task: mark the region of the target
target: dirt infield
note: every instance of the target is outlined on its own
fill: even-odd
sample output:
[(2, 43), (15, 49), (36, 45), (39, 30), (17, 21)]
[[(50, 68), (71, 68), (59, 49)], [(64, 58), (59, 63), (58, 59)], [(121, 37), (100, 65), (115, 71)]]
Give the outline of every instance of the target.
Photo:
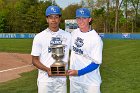
[(19, 74), (25, 72), (31, 71), (32, 70), (36, 68), (32, 65), (31, 60), (31, 56), (30, 54), (26, 54), (12, 53), (0, 53), (0, 83), (3, 82), (4, 82), (14, 79), (21, 77)]

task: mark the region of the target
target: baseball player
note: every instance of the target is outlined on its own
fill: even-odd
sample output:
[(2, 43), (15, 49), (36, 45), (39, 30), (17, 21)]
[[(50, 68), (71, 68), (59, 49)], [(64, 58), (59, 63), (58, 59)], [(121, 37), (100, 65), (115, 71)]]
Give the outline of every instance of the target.
[(38, 69), (38, 77), (37, 81), (38, 89), (38, 93), (66, 93), (66, 77), (64, 76), (55, 76), (49, 77), (50, 73), (50, 67), (55, 61), (56, 60), (52, 58), (52, 52), (50, 46), (55, 45), (63, 44), (65, 45), (64, 52), (65, 50), (63, 61), (66, 62), (65, 65), (68, 61), (70, 44), (71, 34), (59, 28), (59, 24), (61, 19), (61, 11), (59, 7), (57, 6), (49, 6), (46, 10), (46, 20), (49, 26), (48, 27), (48, 28), (41, 32), (36, 35), (33, 41), (32, 49), (31, 53), (32, 57), (32, 61), (33, 65), (37, 67)]
[(79, 28), (78, 28), (72, 32), (72, 38), (71, 42), (72, 42), (71, 46), (71, 50), (70, 67), (71, 71), (70, 69), (68, 72), (70, 76), (70, 93), (100, 93), (100, 88), (101, 80), (99, 68), (102, 62), (102, 53), (103, 43), (100, 37), (96, 31), (90, 27), (89, 23), (90, 23), (92, 19), (91, 20), (90, 11), (86, 8), (81, 8), (76, 10), (76, 18)]

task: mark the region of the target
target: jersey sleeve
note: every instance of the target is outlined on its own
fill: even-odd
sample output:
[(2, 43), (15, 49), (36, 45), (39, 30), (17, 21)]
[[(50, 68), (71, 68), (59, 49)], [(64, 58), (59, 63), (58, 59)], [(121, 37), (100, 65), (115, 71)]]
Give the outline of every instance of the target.
[(41, 43), (38, 36), (35, 36), (34, 40), (33, 41), (31, 54), (33, 56), (40, 56), (41, 52)]
[(97, 61), (94, 63), (99, 64), (103, 63), (102, 62), (102, 55), (103, 43), (101, 38), (98, 38), (98, 39), (93, 49), (92, 48), (92, 53), (91, 54), (93, 59)]
[(63, 61), (67, 63), (69, 60), (69, 56), (70, 46), (71, 42), (70, 44), (71, 40), (71, 35), (69, 33), (67, 36), (67, 40), (65, 44), (64, 56)]

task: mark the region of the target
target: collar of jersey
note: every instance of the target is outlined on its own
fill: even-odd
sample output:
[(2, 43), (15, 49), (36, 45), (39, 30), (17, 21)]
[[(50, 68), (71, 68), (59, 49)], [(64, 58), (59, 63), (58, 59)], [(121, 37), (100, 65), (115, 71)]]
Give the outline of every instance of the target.
[(91, 28), (90, 30), (86, 32), (82, 32), (79, 27), (80, 32), (84, 33), (88, 33), (89, 32), (93, 30)]
[(56, 32), (54, 32), (48, 28), (47, 27), (47, 32), (51, 33), (53, 35), (59, 32), (59, 30)]

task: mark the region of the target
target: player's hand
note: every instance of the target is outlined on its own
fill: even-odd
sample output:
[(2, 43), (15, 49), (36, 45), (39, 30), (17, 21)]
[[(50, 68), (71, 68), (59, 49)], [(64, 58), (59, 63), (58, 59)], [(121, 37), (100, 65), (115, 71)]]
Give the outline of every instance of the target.
[(48, 76), (51, 76), (51, 71), (47, 72), (48, 74)]
[(49, 76), (51, 75), (51, 71), (50, 68), (47, 68), (48, 77)]
[(71, 76), (77, 76), (78, 74), (78, 70), (68, 70), (68, 75)]

